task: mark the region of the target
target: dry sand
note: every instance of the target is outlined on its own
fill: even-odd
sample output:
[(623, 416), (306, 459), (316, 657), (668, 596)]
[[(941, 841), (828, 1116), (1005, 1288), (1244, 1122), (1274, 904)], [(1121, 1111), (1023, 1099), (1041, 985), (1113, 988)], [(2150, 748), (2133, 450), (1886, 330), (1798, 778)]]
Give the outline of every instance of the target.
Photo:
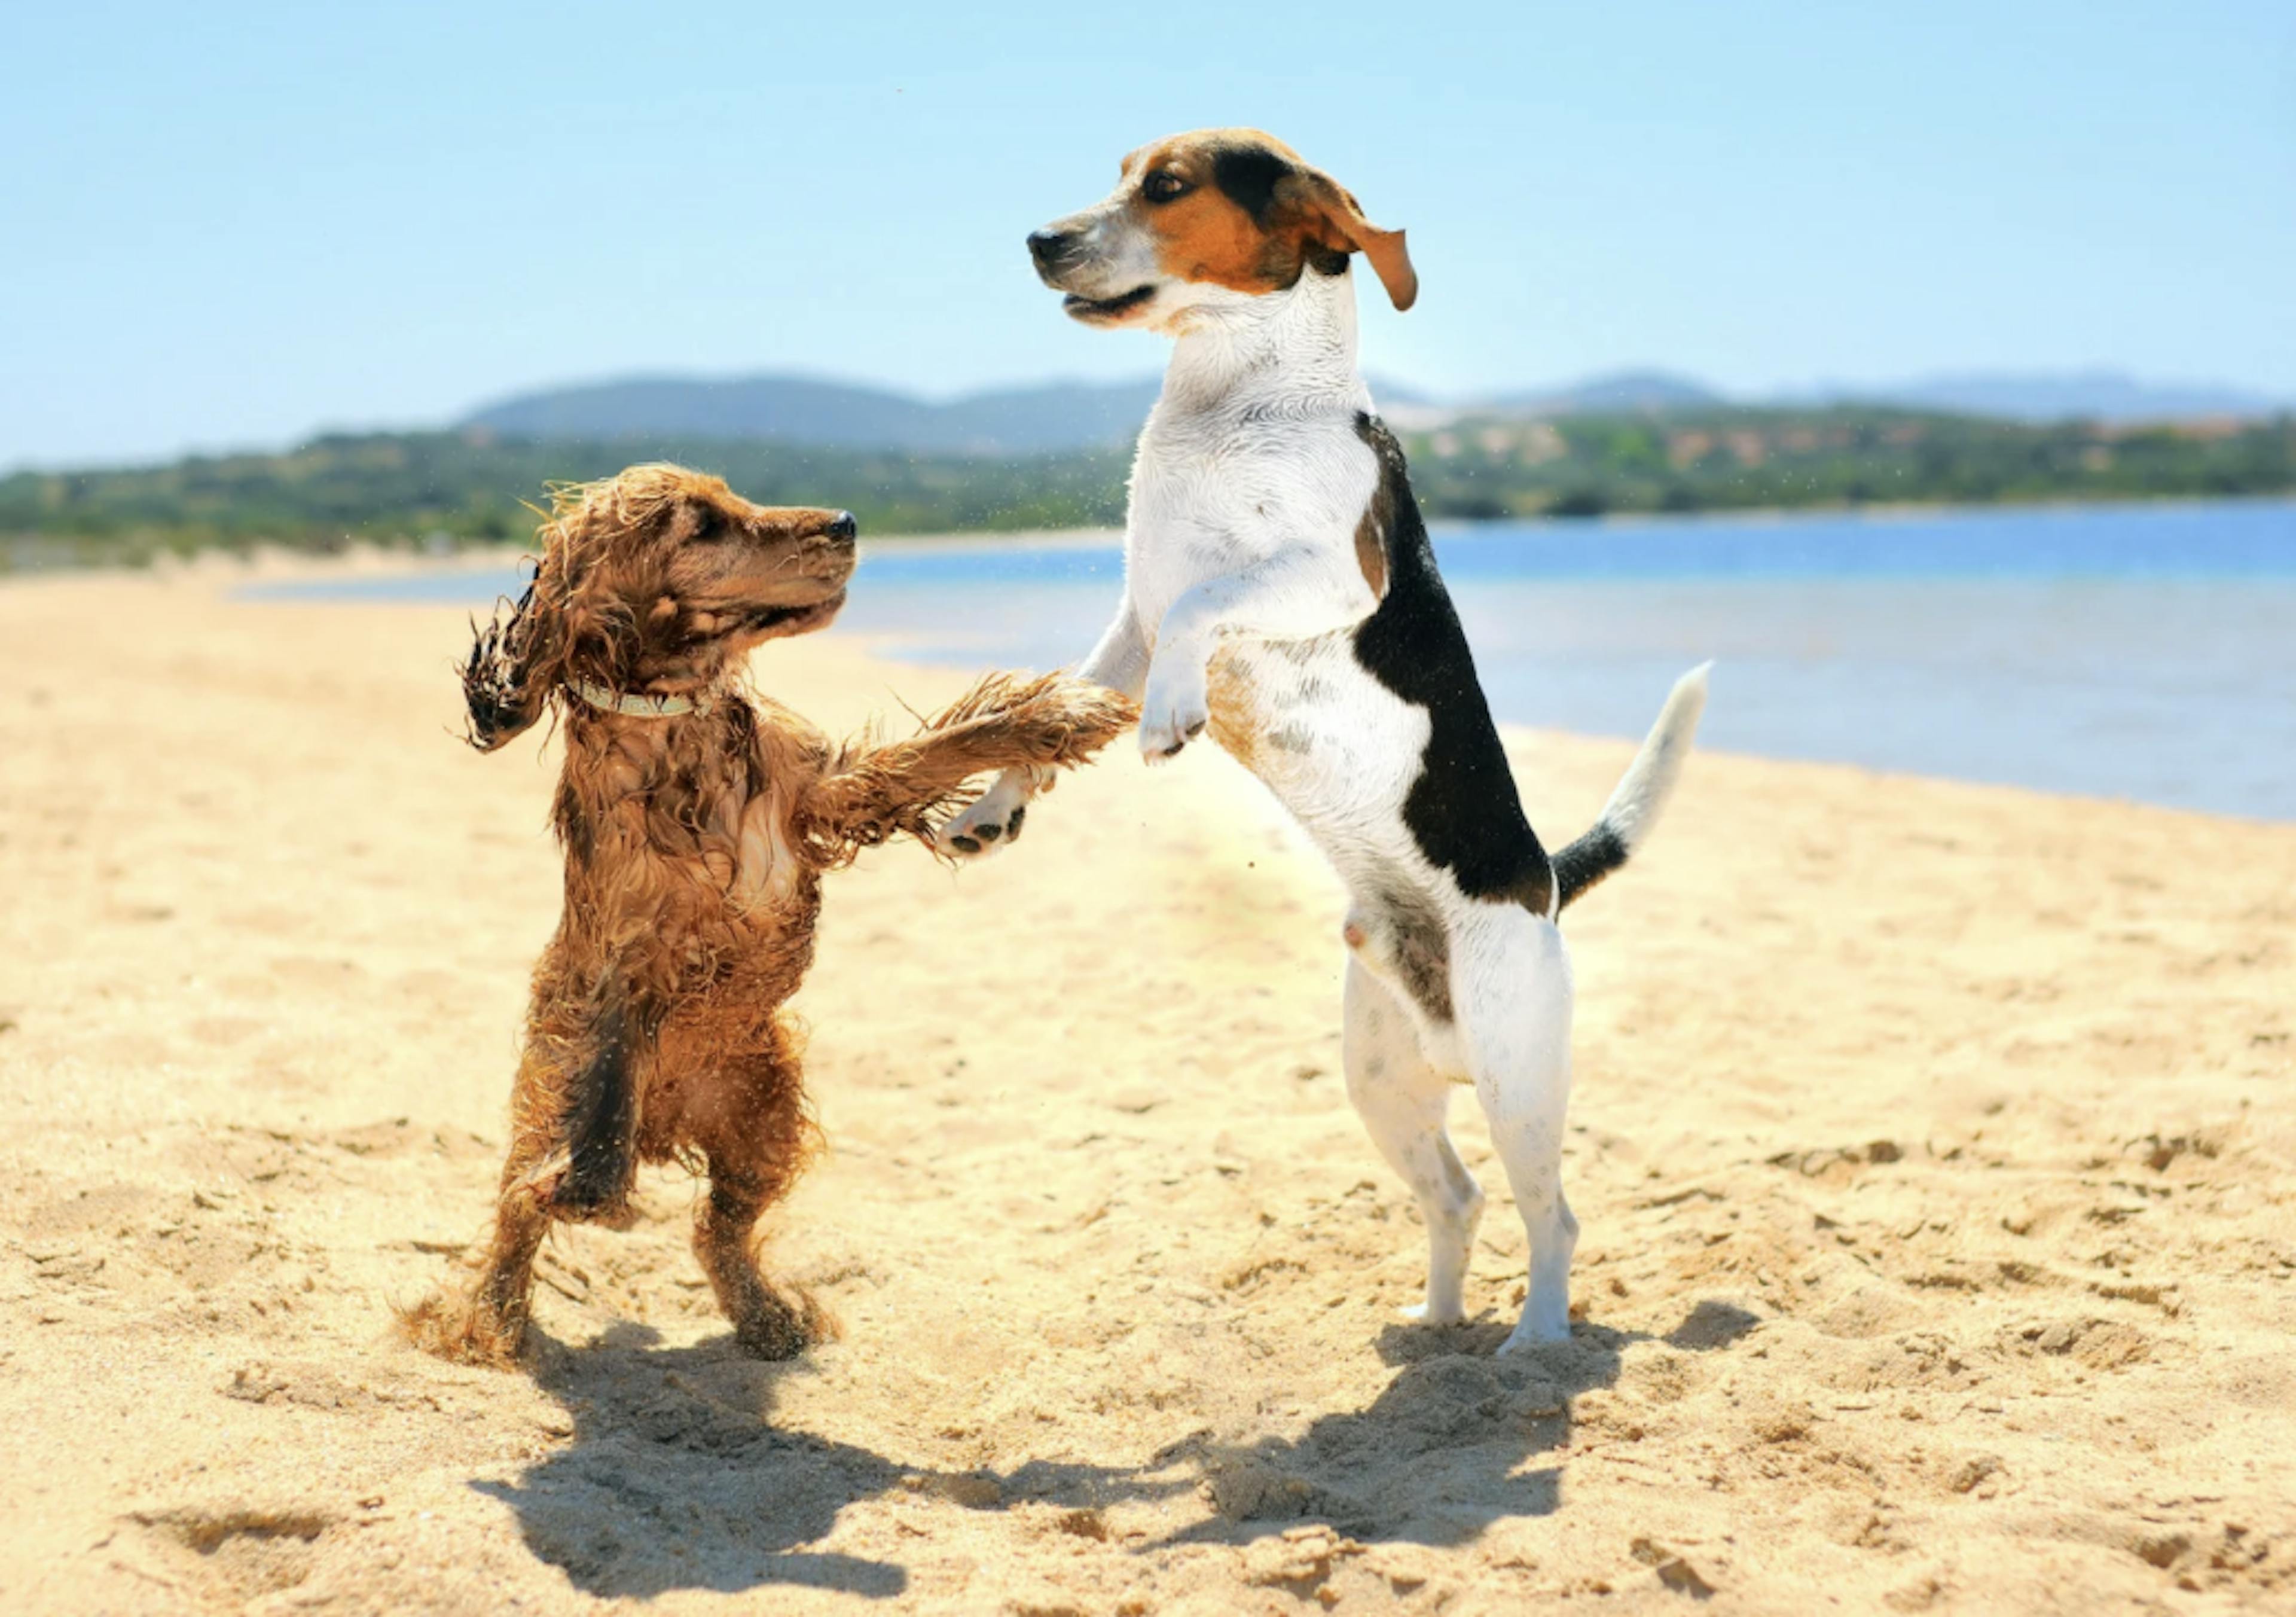
[[(1521, 1289), (1522, 1239), (1469, 1104), (1460, 1135), (1492, 1195), (1462, 1329), (1406, 1327), (1423, 1260), (1415, 1211), (1357, 1129), (1338, 1076), (1338, 891), (1250, 780), (1207, 749), (1152, 775), (1128, 751), (1049, 800), (1017, 856), (956, 877), (905, 846), (832, 880), (809, 1014), (812, 1082), (832, 1148), (779, 1217), (770, 1261), (828, 1300), (846, 1335), (788, 1367), (736, 1358), (684, 1244), (689, 1184), (650, 1178), (635, 1232), (568, 1232), (547, 1263), (530, 1375), (453, 1368), (398, 1344), (390, 1309), (435, 1285), (487, 1215), (527, 969), (554, 919), (556, 856), (542, 833), (551, 767), (532, 744), (480, 759), (452, 738), (460, 613), (395, 606), (234, 604), (202, 576), (14, 582), (0, 588), (0, 1611), (27, 1613), (873, 1610), (1507, 1612), (1570, 1600), (1631, 1611), (2296, 1609), (2295, 829), (1719, 755), (1698, 758), (1650, 855), (1572, 915), (1580, 998), (1570, 1186), (1583, 1223), (1574, 1340), (1534, 1358), (1494, 1359)], [(888, 666), (832, 637), (760, 653), (759, 682), (832, 724), (940, 695), (955, 677)], [(1629, 754), (1626, 744), (1525, 733), (1512, 743), (1536, 823), (1565, 834), (1586, 824)]]

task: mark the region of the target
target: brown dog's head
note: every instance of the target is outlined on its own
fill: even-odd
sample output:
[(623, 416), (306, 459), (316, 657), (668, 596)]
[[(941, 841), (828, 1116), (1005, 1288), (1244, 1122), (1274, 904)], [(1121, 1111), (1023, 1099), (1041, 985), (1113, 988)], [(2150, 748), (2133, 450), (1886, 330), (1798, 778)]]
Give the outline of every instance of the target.
[(509, 612), (480, 629), (463, 673), (472, 745), (490, 751), (533, 725), (568, 683), (578, 680), (617, 693), (679, 695), (706, 689), (742, 653), (765, 640), (825, 628), (840, 610), (855, 562), (856, 524), (844, 511), (758, 507), (737, 497), (722, 480), (669, 464), (633, 467), (607, 480), (554, 491), (554, 514), (539, 531), (542, 551), (532, 583)]
[(1028, 238), (1038, 274), (1047, 285), (1066, 293), (1066, 312), (1087, 324), (1173, 329), (1185, 312), (1230, 295), (1263, 296), (1291, 291), (1306, 273), (1341, 274), (1351, 252), (1363, 251), (1398, 311), (1414, 302), (1418, 283), (1401, 233), (1371, 226), (1352, 194), (1275, 138), (1255, 129), (1201, 130), (1161, 140), (1125, 158), (1117, 189), (1100, 204), (1048, 225)]

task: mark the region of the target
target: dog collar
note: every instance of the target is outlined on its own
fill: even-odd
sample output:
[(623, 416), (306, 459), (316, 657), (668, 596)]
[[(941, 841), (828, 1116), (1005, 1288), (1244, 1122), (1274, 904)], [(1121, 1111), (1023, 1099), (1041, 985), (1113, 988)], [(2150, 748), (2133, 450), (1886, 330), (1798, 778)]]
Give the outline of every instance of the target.
[(713, 697), (707, 689), (690, 695), (618, 692), (578, 678), (567, 682), (570, 692), (596, 710), (630, 717), (661, 718), (689, 714), (706, 714), (713, 704)]

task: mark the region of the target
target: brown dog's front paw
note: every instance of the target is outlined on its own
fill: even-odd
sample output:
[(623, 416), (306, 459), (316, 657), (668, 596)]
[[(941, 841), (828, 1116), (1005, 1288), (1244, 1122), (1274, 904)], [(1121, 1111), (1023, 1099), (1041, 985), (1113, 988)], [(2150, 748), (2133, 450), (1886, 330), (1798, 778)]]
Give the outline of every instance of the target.
[(1065, 732), (1063, 746), (1056, 761), (1064, 767), (1083, 762), (1143, 718), (1143, 705), (1119, 693), (1073, 677), (1062, 676), (1057, 688), (1038, 700), (1047, 705), (1054, 721)]

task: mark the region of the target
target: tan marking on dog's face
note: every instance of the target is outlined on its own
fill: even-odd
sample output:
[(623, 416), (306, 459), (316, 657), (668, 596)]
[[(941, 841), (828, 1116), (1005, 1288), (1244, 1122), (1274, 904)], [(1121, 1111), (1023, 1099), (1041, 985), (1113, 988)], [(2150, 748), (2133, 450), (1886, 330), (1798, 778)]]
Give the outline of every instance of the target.
[(1300, 176), (1307, 166), (1291, 148), (1258, 130), (1205, 130), (1158, 143), (1127, 157), (1123, 172), (1131, 190), (1128, 208), (1135, 226), (1152, 237), (1159, 268), (1174, 280), (1260, 295), (1288, 289), (1298, 282), (1310, 250), (1335, 250), (1316, 231), (1322, 220), (1307, 210), (1273, 197), (1257, 218), (1243, 201), (1222, 188), (1218, 171), (1222, 160), (1259, 163)]
[(1220, 128), (1173, 136), (1142, 148), (1124, 159), (1116, 189), (1099, 205), (1055, 222), (1030, 237), (1039, 276), (1067, 297), (1066, 312), (1088, 324), (1167, 326), (1205, 297), (1192, 287), (1263, 296), (1289, 290), (1309, 269), (1340, 275), (1351, 251), (1364, 250), (1398, 308), (1409, 307), (1417, 286), (1400, 234), (1370, 226), (1352, 195), (1272, 135), (1249, 128)]

